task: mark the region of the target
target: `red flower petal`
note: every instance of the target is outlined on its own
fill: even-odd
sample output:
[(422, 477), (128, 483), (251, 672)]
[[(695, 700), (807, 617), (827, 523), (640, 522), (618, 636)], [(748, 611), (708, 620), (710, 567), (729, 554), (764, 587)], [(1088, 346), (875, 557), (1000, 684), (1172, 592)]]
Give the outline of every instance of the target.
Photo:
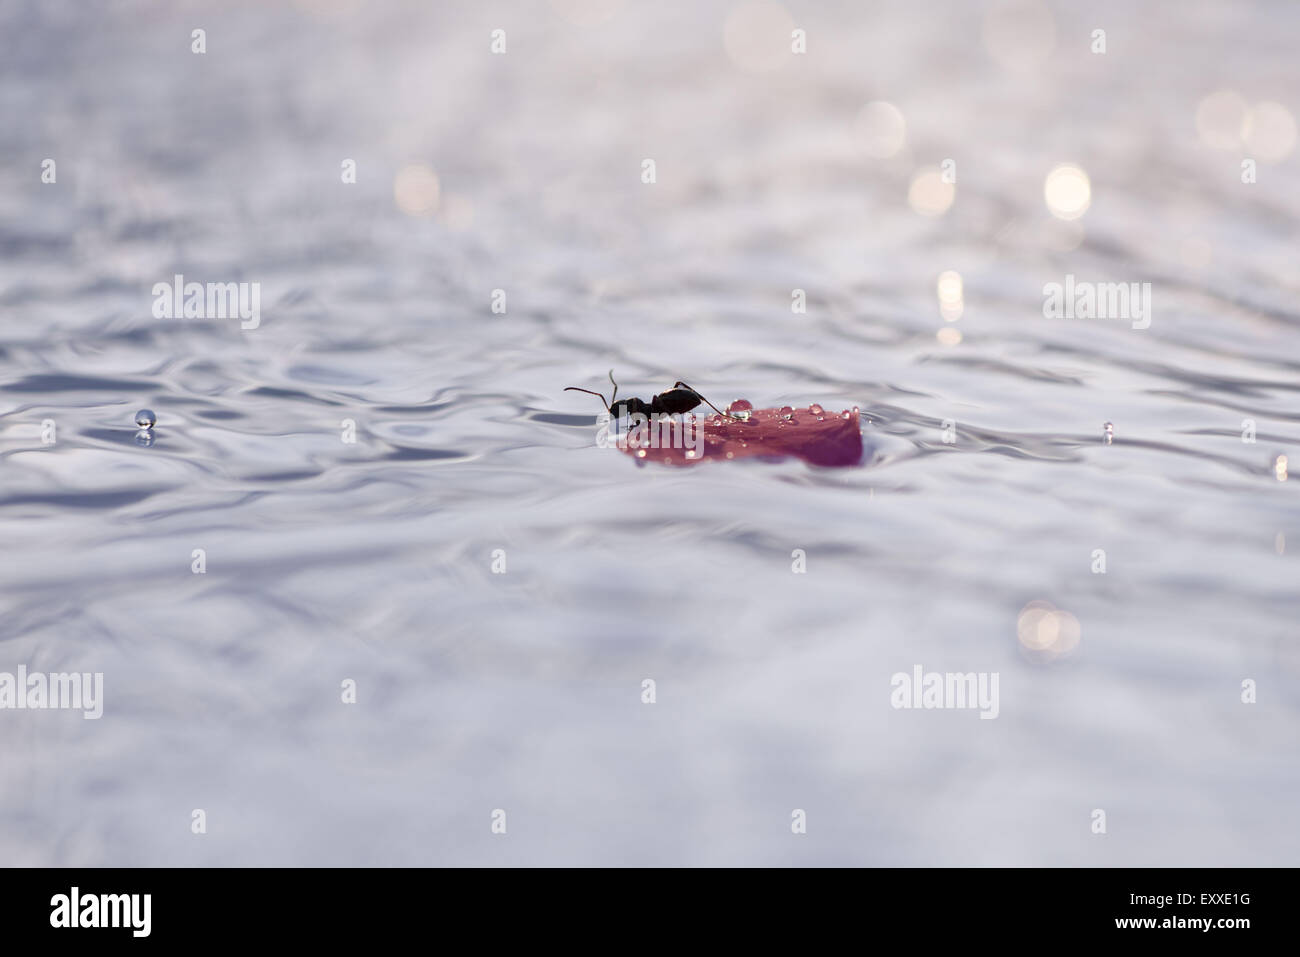
[[(711, 460), (721, 461), (751, 457), (796, 457), (812, 465), (827, 467), (855, 466), (862, 460), (863, 448), (858, 409), (834, 414), (815, 405), (801, 409), (752, 409), (744, 420), (714, 415), (685, 418), (682, 423), (666, 418), (630, 429), (619, 447), (639, 460), (674, 465), (692, 465)], [(745, 407), (734, 403), (729, 409), (736, 410)]]

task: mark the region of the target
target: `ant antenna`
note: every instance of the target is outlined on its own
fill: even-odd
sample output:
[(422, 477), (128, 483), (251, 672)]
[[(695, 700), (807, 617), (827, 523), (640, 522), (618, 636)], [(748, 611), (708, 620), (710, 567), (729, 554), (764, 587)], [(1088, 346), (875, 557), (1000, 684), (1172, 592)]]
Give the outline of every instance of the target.
[(566, 387), (563, 391), (578, 391), (597, 396), (601, 399), (608, 413), (611, 410), (609, 404), (601, 393), (576, 387)]
[(610, 380), (614, 387), (612, 395), (608, 401), (605, 400), (603, 394), (589, 390), (576, 387), (566, 387), (563, 391), (577, 391), (595, 395), (600, 398), (605, 406), (606, 410), (612, 414), (611, 405), (615, 402), (618, 390), (618, 386), (616, 382), (613, 378), (612, 369), (608, 373)]
[(696, 390), (685, 383), (680, 381), (675, 383), (674, 388), (683, 387), (694, 393), (711, 408), (720, 415), (730, 418), (736, 418), (730, 412), (723, 412), (716, 407), (706, 398)]

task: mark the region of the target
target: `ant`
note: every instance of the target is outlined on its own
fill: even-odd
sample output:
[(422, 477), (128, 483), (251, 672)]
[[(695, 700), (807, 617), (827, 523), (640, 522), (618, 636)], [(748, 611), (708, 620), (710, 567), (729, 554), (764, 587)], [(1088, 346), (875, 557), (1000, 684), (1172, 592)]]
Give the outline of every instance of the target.
[(565, 391), (580, 391), (600, 397), (612, 419), (639, 414), (649, 417), (689, 412), (703, 402), (719, 414), (732, 418), (731, 413), (724, 413), (691, 387), (679, 380), (671, 390), (654, 396), (648, 402), (638, 398), (627, 398), (616, 402), (618, 387), (610, 369), (609, 376), (615, 390), (607, 403), (602, 393), (575, 387), (566, 387)]

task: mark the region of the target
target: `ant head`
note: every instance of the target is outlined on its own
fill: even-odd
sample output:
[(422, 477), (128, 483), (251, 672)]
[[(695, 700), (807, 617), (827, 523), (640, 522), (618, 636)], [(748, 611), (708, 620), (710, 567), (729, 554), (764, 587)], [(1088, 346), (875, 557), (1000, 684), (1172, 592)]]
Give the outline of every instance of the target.
[(611, 419), (616, 420), (638, 414), (649, 416), (650, 406), (641, 399), (633, 397), (617, 401), (610, 406)]

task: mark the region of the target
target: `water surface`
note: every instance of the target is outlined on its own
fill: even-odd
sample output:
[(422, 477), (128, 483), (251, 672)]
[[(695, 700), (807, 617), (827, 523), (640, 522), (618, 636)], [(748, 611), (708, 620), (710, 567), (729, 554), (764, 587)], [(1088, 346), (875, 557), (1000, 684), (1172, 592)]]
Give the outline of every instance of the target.
[[(0, 32), (0, 669), (104, 672), (105, 715), (0, 711), (0, 862), (23, 865), (492, 864), (1294, 865), (1297, 861), (1300, 485), (1274, 471), (1278, 453), (1300, 462), (1296, 151), (1240, 182), (1241, 150), (1209, 148), (1194, 123), (1198, 102), (1221, 88), (1297, 110), (1298, 11), (1281, 4), (1051, 4), (1044, 58), (1018, 72), (992, 53), (980, 4), (787, 4), (809, 50), (758, 73), (724, 40), (732, 4), (704, 2), (667, 9), (629, 4), (590, 27), (564, 18), (572, 4), (363, 4), (326, 17), (312, 4), (4, 4)], [(853, 470), (752, 462), (662, 469), (595, 446), (596, 400), (561, 388), (599, 388), (613, 366), (626, 393), (648, 397), (682, 378), (718, 402), (863, 409), (867, 459)], [(891, 709), (890, 676), (915, 667), (1000, 674), (1000, 717)], [(179, 273), (197, 281), (260, 282), (262, 322), (153, 319), (151, 288)], [(1065, 279), (1152, 283), (1152, 322), (1043, 318), (1043, 285)], [(1078, 646), (1052, 660), (1025, 650), (1016, 626), (1029, 601), (1048, 601), (1080, 622)], [(854, 124), (864, 103), (892, 102), (906, 119), (906, 144), (889, 158), (864, 157)], [(1073, 224), (1048, 213), (1043, 178), (1064, 161), (1088, 171), (1092, 206)], [(915, 172), (955, 159), (956, 199), (944, 216), (920, 216), (907, 201)], [(437, 172), (437, 209), (411, 216), (395, 200), (394, 180), (411, 164)], [(935, 282), (950, 269), (964, 281), (961, 319), (941, 317)], [(152, 446), (137, 444), (133, 418), (145, 406), (159, 416)], [(507, 836), (490, 834), (492, 810), (507, 810)], [(790, 835), (794, 808), (808, 812), (808, 834)], [(1107, 28), (1107, 53), (1087, 49), (1095, 27)], [(208, 834), (191, 834), (192, 809), (206, 810)], [(42, 159), (57, 160), (57, 183), (40, 183)], [(1244, 679), (1258, 682), (1258, 703), (1240, 703)], [(206, 29), (207, 54), (190, 52), (194, 28)], [(496, 28), (507, 30), (507, 54), (489, 52)]]

